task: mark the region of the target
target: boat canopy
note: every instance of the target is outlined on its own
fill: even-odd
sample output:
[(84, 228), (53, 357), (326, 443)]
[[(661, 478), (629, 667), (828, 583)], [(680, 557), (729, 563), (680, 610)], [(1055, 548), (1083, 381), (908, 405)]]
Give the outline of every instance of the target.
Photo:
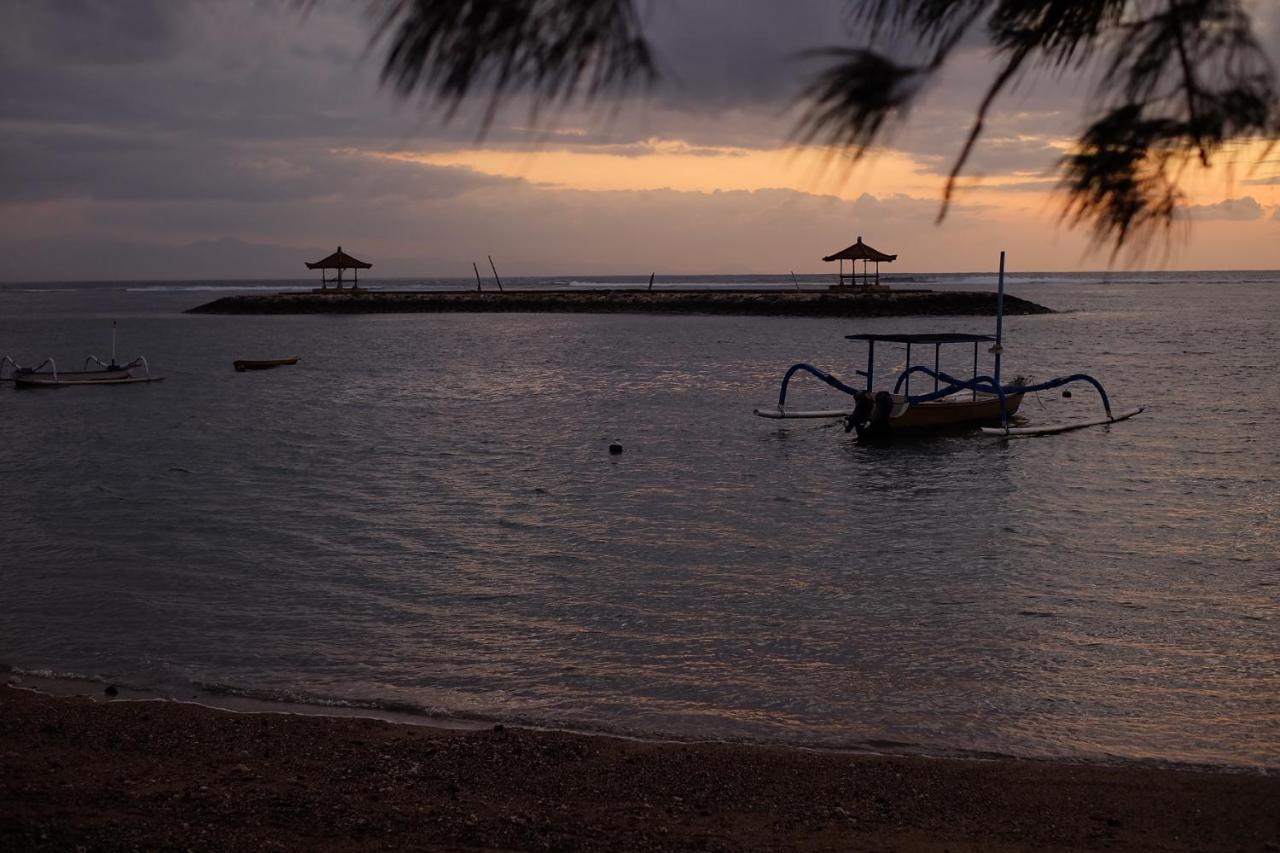
[(961, 343), (975, 343), (995, 340), (995, 337), (989, 335), (958, 333), (915, 333), (911, 334), (857, 334), (845, 335), (846, 339), (878, 342), (889, 342), (909, 344), (938, 344)]

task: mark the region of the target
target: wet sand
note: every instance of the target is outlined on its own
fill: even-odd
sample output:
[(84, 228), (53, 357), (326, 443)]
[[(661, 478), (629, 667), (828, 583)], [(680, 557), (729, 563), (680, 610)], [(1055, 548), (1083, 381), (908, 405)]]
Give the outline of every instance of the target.
[(650, 742), (498, 727), (463, 732), (361, 719), (234, 713), (167, 701), (107, 701), (55, 697), (0, 686), (0, 850), (342, 850), (373, 849), (614, 851), (707, 850), (1276, 850), (1280, 848), (1280, 780), (1273, 776), (1116, 766), (872, 756), (729, 744)]
[[(189, 313), (230, 314), (509, 312), (711, 314), (828, 317), (857, 317), (959, 315), (995, 316), (996, 294), (988, 292), (893, 291), (878, 293), (816, 291), (796, 292), (774, 291), (688, 290), (610, 290), (476, 292), (472, 291), (331, 291), (324, 292), (304, 291), (229, 296), (190, 309)], [(1049, 308), (1006, 294), (1004, 307), (1007, 315), (1051, 313)]]

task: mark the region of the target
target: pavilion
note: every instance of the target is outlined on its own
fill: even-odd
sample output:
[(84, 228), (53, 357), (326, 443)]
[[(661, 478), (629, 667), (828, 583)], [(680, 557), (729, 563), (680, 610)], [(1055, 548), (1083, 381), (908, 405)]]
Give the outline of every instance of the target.
[(850, 284), (856, 284), (856, 261), (861, 260), (864, 264), (862, 282), (863, 288), (868, 287), (867, 280), (867, 262), (872, 262), (876, 263), (874, 286), (879, 288), (879, 263), (896, 261), (898, 255), (881, 252), (863, 243), (860, 235), (854, 244), (841, 251), (825, 257), (821, 260), (827, 262), (840, 261), (839, 283), (836, 287), (844, 287), (843, 261), (847, 260), (851, 261)]
[[(358, 269), (370, 269), (372, 264), (357, 259), (345, 253), (340, 245), (334, 253), (316, 262), (305, 262), (308, 269), (320, 269), (322, 273), (322, 289), (327, 289), (328, 282), (336, 282), (337, 289), (342, 289), (344, 270), (352, 269), (351, 289), (358, 289)], [(331, 278), (327, 276), (326, 270), (337, 270), (336, 278)]]

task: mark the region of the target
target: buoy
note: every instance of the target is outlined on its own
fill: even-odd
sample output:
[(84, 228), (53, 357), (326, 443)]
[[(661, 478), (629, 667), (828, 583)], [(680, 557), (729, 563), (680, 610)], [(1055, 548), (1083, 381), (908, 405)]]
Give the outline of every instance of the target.
[(118, 690), (115, 685), (108, 685), (104, 690), (104, 694), (110, 697), (114, 697), (118, 695)]
[(623, 453), (623, 446), (619, 442), (613, 441), (609, 446), (609, 453), (612, 455), (619, 455)]
[(1073, 393), (1069, 390), (1063, 390), (1062, 395), (1063, 398), (1071, 398)]

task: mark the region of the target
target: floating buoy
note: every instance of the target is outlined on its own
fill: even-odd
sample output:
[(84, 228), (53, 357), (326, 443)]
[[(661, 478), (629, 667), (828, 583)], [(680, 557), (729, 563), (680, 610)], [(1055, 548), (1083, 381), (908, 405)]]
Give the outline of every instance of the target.
[(104, 689), (104, 693), (106, 696), (114, 698), (118, 695), (118, 688), (114, 685), (109, 685)]
[(1062, 395), (1063, 398), (1068, 398), (1068, 399), (1072, 397), (1072, 392), (1069, 390), (1063, 390)]
[(623, 453), (623, 446), (619, 442), (613, 441), (609, 446), (609, 453), (612, 455), (619, 455)]

